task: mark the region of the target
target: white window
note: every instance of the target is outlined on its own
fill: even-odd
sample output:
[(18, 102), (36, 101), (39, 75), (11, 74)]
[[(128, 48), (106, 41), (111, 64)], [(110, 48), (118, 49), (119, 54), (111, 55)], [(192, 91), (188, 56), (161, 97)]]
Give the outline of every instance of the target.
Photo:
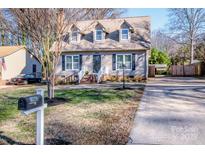
[(128, 40), (129, 36), (129, 30), (127, 29), (122, 29), (121, 32), (121, 39), (124, 40)]
[(66, 64), (65, 62), (66, 67), (64, 67), (68, 70), (78, 70), (79, 68), (79, 56), (77, 55), (67, 55), (66, 58)]
[(102, 30), (96, 30), (96, 40), (102, 40), (102, 34), (103, 34)]
[(120, 54), (116, 55), (116, 62), (117, 68), (116, 66), (117, 70), (119, 70), (123, 69), (123, 65), (124, 67), (124, 69), (132, 69), (132, 55), (130, 54)]
[(73, 31), (71, 34), (71, 41), (73, 42), (77, 42), (78, 36), (78, 32), (77, 31)]

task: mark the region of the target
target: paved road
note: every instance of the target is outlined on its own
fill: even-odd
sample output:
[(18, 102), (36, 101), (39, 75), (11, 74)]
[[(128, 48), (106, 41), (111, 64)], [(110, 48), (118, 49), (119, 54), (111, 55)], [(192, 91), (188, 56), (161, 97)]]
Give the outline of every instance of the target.
[(128, 144), (205, 144), (205, 80), (201, 80), (194, 78), (160, 78), (156, 79), (151, 79), (148, 83), (145, 89), (144, 95), (143, 95), (139, 109), (135, 116), (134, 125), (130, 135), (130, 139)]

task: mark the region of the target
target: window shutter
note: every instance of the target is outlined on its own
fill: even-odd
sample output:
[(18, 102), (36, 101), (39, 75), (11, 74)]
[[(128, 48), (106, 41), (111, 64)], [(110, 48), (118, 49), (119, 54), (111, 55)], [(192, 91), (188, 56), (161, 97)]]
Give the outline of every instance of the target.
[(135, 53), (133, 53), (132, 56), (132, 70), (135, 70), (136, 65), (135, 60)]
[(79, 65), (81, 71), (82, 69), (82, 55), (79, 55)]
[(62, 71), (65, 71), (65, 55), (62, 55)]
[(92, 31), (93, 38), (93, 42), (95, 42), (96, 38), (95, 37), (96, 34), (95, 31)]
[(113, 54), (112, 57), (112, 69), (115, 70), (116, 70), (116, 54)]
[(121, 41), (121, 28), (119, 31), (119, 41)]

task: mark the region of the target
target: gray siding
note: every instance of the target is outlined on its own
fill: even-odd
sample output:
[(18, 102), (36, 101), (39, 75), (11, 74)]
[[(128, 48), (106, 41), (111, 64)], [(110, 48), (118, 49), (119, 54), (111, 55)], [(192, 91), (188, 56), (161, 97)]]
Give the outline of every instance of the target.
[[(119, 52), (80, 52), (73, 54), (75, 53), (64, 53), (64, 55), (76, 55), (81, 54), (82, 56), (82, 67), (84, 67), (87, 72), (92, 73), (93, 71), (93, 55), (96, 54), (100, 54), (101, 56), (101, 67), (105, 66), (107, 75), (122, 75), (122, 70), (112, 70), (112, 54), (130, 54), (135, 53), (135, 66), (136, 64), (135, 70), (127, 70), (126, 69), (125, 74), (131, 76), (136, 76), (147, 77), (147, 62), (148, 64), (147, 57), (147, 52), (145, 51), (129, 51), (123, 52), (119, 51)], [(77, 71), (68, 70), (62, 71), (62, 59), (61, 59), (58, 66), (57, 70), (57, 74), (61, 75), (65, 75), (74, 74), (72, 73)]]

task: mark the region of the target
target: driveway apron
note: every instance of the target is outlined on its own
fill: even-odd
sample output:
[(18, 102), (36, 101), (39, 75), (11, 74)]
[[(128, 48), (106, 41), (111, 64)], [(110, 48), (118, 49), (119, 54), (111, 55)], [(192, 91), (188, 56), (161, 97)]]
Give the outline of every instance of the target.
[(128, 144), (205, 144), (205, 84), (204, 80), (200, 80), (195, 78), (160, 78), (158, 79), (151, 79), (147, 84), (138, 110), (135, 116), (133, 127), (131, 131)]

